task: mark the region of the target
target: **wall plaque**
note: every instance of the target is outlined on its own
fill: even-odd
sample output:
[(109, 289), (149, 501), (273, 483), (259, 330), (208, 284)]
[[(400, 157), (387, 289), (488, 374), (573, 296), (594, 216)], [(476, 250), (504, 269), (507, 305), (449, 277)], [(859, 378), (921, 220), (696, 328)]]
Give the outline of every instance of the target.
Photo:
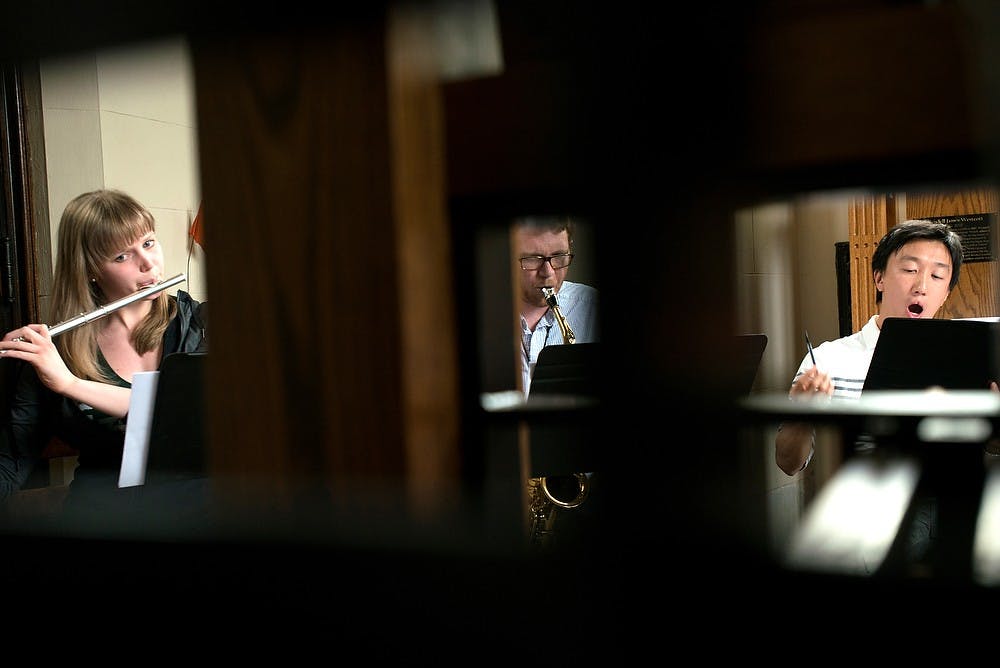
[(926, 219), (945, 223), (961, 237), (963, 248), (963, 263), (993, 261), (996, 257), (992, 239), (993, 229), (996, 223), (997, 214), (990, 214), (982, 213), (951, 216), (926, 217)]

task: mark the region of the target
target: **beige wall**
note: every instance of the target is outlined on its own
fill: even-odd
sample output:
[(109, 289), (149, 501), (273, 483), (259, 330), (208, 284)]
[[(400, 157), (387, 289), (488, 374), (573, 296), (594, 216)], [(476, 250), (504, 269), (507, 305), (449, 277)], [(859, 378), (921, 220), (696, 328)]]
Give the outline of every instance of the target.
[[(853, 193), (810, 193), (791, 200), (766, 203), (736, 214), (738, 320), (742, 333), (766, 333), (768, 341), (755, 384), (754, 392), (787, 392), (792, 378), (806, 351), (802, 331), (807, 330), (814, 345), (840, 337), (835, 254), (835, 243), (848, 240), (848, 206)], [(765, 462), (771, 541), (779, 551), (800, 519), (803, 508), (819, 481), (826, 480), (840, 461), (835, 455), (839, 445), (836, 430), (820, 429), (817, 435), (817, 455), (807, 470), (792, 477), (785, 475), (774, 463), (774, 426), (762, 428), (748, 447), (758, 447)]]
[(40, 67), (53, 258), (58, 241), (56, 231), (63, 208), (72, 197), (90, 190), (105, 187), (125, 190), (147, 206), (157, 220), (157, 231), (165, 252), (167, 277), (186, 272), (189, 281), (179, 286), (201, 301), (207, 300), (203, 249), (189, 239), (188, 232), (201, 200), (192, 67), (186, 42), (180, 38), (43, 60)]

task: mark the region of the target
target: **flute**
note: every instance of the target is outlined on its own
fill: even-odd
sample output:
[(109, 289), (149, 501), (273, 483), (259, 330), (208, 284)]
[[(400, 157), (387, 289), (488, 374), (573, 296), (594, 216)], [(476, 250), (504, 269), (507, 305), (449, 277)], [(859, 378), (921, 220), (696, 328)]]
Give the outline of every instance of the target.
[[(49, 333), (52, 338), (60, 334), (96, 320), (132, 303), (176, 285), (186, 280), (186, 275), (182, 273), (120, 299), (98, 308), (88, 313), (84, 313), (59, 323), (49, 328)], [(25, 340), (21, 337), (17, 337), (11, 340), (16, 342)]]

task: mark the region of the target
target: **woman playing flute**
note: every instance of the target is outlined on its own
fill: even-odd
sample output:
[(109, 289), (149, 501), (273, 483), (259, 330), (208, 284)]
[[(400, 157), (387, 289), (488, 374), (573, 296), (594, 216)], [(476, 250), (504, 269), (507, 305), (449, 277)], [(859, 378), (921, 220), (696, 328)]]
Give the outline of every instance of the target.
[[(207, 307), (179, 289), (174, 297), (162, 289), (125, 305), (91, 323), (68, 330), (54, 339), (47, 324), (29, 324), (6, 333), (0, 340), (0, 364), (19, 364), (16, 383), (3, 440), (0, 444), (0, 499), (24, 485), (47, 445), (56, 438), (78, 452), (78, 464), (70, 489), (70, 499), (87, 486), (114, 491), (120, 470), (133, 373), (157, 370), (165, 354), (207, 351)], [(163, 250), (157, 240), (154, 217), (143, 205), (124, 192), (104, 189), (81, 194), (68, 203), (60, 219), (51, 304), (52, 321), (61, 322), (154, 286), (165, 279)]]

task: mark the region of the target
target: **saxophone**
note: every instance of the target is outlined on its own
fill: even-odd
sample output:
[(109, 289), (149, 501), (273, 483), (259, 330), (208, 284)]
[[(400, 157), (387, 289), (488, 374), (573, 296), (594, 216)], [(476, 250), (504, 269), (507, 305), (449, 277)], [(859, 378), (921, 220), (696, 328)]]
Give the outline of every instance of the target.
[[(557, 511), (576, 508), (584, 502), (589, 494), (591, 473), (575, 473), (571, 475), (575, 483), (575, 496), (566, 500), (552, 490), (551, 481), (545, 477), (528, 478), (529, 519), (530, 527), (530, 542), (533, 547), (540, 548), (548, 547), (553, 534), (553, 527)], [(573, 344), (577, 341), (575, 335), (558, 305), (554, 288), (542, 286), (541, 291), (555, 318), (561, 331), (565, 344)]]
[(552, 311), (555, 317), (562, 334), (563, 339), (566, 344), (574, 344), (576, 339), (575, 335), (568, 323), (559, 306), (554, 289), (550, 287), (542, 287), (541, 290), (547, 303)]
[(569, 500), (562, 499), (557, 492), (550, 488), (550, 482), (547, 477), (529, 478), (528, 483), (529, 510), (530, 520), (530, 542), (533, 548), (544, 548), (548, 547), (553, 535), (555, 518), (558, 510), (564, 510), (576, 508), (584, 502), (589, 494), (591, 473), (574, 473), (571, 477), (575, 480), (576, 488), (575, 497)]

